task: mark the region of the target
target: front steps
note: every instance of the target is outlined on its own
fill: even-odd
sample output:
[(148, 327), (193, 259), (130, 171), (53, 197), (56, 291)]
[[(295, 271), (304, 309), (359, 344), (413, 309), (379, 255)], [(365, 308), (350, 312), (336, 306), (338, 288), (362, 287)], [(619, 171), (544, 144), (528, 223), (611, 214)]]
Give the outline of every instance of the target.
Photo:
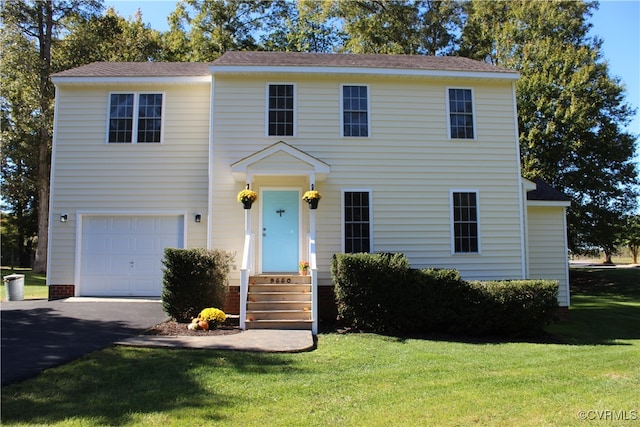
[(295, 329), (312, 330), (312, 288), (310, 276), (290, 275), (262, 275), (250, 277), (247, 297), (246, 324), (247, 329)]

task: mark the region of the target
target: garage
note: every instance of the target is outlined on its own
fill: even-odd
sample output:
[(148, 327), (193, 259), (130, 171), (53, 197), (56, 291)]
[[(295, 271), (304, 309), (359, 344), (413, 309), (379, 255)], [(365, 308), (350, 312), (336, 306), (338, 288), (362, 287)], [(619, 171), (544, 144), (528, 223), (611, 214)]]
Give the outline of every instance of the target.
[(83, 215), (81, 222), (79, 292), (81, 296), (160, 296), (162, 287), (162, 261), (165, 247), (184, 248), (184, 215), (141, 215), (137, 216), (119, 215), (115, 216), (99, 215)]

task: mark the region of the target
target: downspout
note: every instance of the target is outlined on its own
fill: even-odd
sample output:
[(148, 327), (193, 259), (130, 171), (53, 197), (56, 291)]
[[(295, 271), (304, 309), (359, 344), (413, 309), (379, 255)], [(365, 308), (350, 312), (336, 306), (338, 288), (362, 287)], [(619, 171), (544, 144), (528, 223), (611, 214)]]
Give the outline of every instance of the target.
[(209, 137), (208, 182), (208, 192), (207, 196), (208, 200), (207, 213), (207, 249), (212, 249), (212, 220), (211, 222), (213, 207), (213, 175), (214, 153), (213, 155), (214, 147), (214, 120), (215, 88), (214, 90), (215, 83), (215, 79), (212, 74), (210, 84), (210, 106), (209, 129)]

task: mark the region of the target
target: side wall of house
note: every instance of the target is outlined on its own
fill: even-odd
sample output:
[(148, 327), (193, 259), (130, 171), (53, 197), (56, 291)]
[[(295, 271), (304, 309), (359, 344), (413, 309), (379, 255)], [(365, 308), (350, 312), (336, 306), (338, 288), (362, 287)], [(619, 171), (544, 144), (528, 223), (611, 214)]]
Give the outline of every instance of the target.
[[(55, 134), (51, 197), (50, 245), (48, 283), (54, 285), (73, 285), (74, 279), (78, 225), (78, 214), (132, 215), (185, 214), (184, 242), (189, 247), (206, 247), (208, 174), (209, 120), (210, 84), (195, 85), (110, 85), (78, 86), (60, 85), (57, 89)], [(159, 144), (107, 144), (109, 95), (114, 92), (123, 93), (164, 93), (163, 142)], [(193, 220), (195, 212), (202, 214), (202, 222), (197, 224)], [(68, 214), (68, 222), (62, 223), (59, 219), (62, 213)]]
[[(468, 279), (521, 278), (523, 274), (517, 142), (511, 82), (461, 79), (354, 76), (305, 76), (293, 75), (215, 76), (213, 179), (212, 246), (242, 253), (244, 217), (234, 197), (244, 184), (235, 181), (230, 172), (230, 165), (279, 141), (284, 141), (330, 165), (331, 170), (326, 181), (317, 183), (316, 188), (324, 195), (317, 211), (316, 239), (321, 283), (329, 284), (331, 256), (342, 251), (342, 191), (352, 189), (371, 190), (373, 252), (404, 252), (414, 267), (456, 268)], [(450, 194), (452, 190), (477, 191), (479, 196), (480, 254), (452, 254)], [(266, 91), (268, 83), (290, 83), (295, 85), (296, 101), (296, 136), (265, 137)], [(366, 138), (340, 137), (340, 84), (368, 85), (370, 100), (370, 136)], [(446, 96), (448, 87), (472, 88), (474, 98), (475, 140), (450, 140), (447, 131)], [(258, 209), (252, 209), (253, 225), (257, 224)]]
[(558, 300), (561, 307), (569, 307), (568, 272), (568, 262), (566, 244), (565, 208), (561, 206), (528, 206), (529, 254), (529, 276), (533, 279), (547, 279), (559, 281), (559, 289)]

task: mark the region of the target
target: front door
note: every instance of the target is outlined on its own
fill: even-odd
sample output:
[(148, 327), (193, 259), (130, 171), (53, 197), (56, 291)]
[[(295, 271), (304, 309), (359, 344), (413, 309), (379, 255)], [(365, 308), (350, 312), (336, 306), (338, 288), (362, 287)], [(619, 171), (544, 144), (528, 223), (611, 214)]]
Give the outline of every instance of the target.
[(295, 190), (263, 191), (262, 198), (262, 273), (274, 273), (297, 272), (298, 268), (299, 244), (299, 192)]

